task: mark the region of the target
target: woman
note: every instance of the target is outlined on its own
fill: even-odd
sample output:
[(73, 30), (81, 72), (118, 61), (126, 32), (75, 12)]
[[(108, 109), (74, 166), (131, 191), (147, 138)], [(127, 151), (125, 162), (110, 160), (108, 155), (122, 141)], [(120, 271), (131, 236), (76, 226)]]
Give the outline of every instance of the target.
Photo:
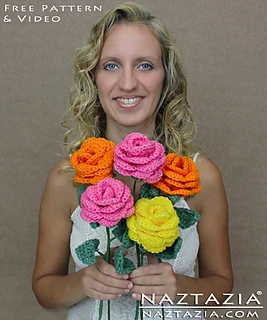
[[(69, 308), (69, 319), (97, 319), (99, 300), (112, 300), (111, 319), (134, 319), (135, 300), (141, 300), (141, 294), (155, 294), (158, 302), (164, 293), (174, 301), (178, 300), (176, 293), (201, 293), (198, 304), (203, 304), (211, 292), (222, 303), (223, 293), (231, 291), (233, 283), (229, 248), (227, 203), (223, 183), (217, 166), (206, 157), (192, 152), (190, 143), (193, 139), (195, 126), (186, 97), (186, 80), (182, 71), (176, 44), (160, 20), (136, 4), (127, 3), (111, 10), (93, 27), (87, 44), (78, 51), (76, 59), (76, 91), (72, 94), (71, 111), (76, 125), (66, 134), (65, 141), (71, 154), (79, 149), (83, 141), (90, 137), (103, 137), (117, 144), (131, 132), (139, 132), (163, 144), (167, 153), (174, 152), (183, 156), (193, 157), (198, 169), (202, 188), (200, 192), (193, 197), (181, 198), (181, 206), (197, 211), (201, 216), (200, 221), (185, 233), (180, 254), (171, 263), (165, 262), (158, 263), (152, 254), (148, 254), (148, 265), (137, 268), (130, 274), (118, 274), (113, 266), (98, 256), (95, 263), (86, 267), (80, 264), (75, 253), (74, 249), (85, 240), (95, 237), (98, 231), (89, 230), (81, 219), (77, 196), (77, 190), (73, 183), (73, 171), (70, 167), (69, 160), (62, 161), (53, 168), (48, 177), (41, 204), (39, 236), (36, 262), (33, 278), (33, 289), (40, 304), (46, 308)], [(76, 264), (76, 272), (68, 275), (68, 266), (70, 249)], [(118, 175), (121, 180), (132, 188), (132, 178)], [(194, 267), (196, 257), (199, 264), (199, 278), (195, 278)]]

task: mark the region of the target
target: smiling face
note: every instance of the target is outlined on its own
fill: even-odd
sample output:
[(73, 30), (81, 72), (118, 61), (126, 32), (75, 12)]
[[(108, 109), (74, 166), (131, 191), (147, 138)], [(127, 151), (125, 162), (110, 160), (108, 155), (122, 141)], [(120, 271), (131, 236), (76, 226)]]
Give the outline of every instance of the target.
[(164, 74), (164, 69), (162, 63), (162, 54), (160, 45), (157, 39), (148, 27), (135, 24), (119, 24), (107, 34), (99, 62), (96, 69), (95, 76), (100, 101), (107, 118), (107, 130), (106, 135), (109, 139), (119, 133), (128, 133), (134, 131), (138, 131), (152, 137), (155, 124), (155, 113), (161, 94), (163, 88)]

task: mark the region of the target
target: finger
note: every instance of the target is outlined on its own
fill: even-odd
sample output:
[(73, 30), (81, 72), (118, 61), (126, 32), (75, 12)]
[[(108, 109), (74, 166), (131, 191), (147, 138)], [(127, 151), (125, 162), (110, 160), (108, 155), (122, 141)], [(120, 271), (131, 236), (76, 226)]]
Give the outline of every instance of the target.
[(132, 293), (132, 298), (135, 300), (141, 301), (142, 299), (142, 298), (141, 294), (136, 293)]
[(163, 277), (159, 277), (159, 275), (148, 275), (139, 277), (133, 278), (131, 278), (131, 282), (132, 281), (134, 285), (141, 285), (145, 286), (158, 285), (164, 285), (169, 282), (168, 281), (167, 279)]
[(102, 273), (111, 277), (113, 277), (119, 279), (128, 279), (129, 277), (129, 275), (127, 274), (121, 274), (117, 273), (113, 265), (112, 265), (108, 263), (102, 258), (98, 257), (96, 264), (96, 268)]
[(141, 277), (147, 275), (157, 274), (158, 275), (162, 273), (159, 268), (158, 269), (159, 264), (150, 264), (152, 265), (148, 265), (136, 268), (130, 275), (130, 279), (133, 279), (137, 277)]
[(123, 283), (122, 284), (121, 280), (114, 280), (117, 282), (113, 283), (114, 279), (106, 277), (106, 281), (102, 282), (101, 282), (96, 279), (96, 280), (91, 282), (90, 285), (90, 289), (93, 290), (103, 293), (110, 294), (116, 294), (116, 295), (129, 293), (133, 286), (133, 284), (125, 281), (125, 279)]
[(114, 300), (121, 297), (123, 295), (121, 294), (111, 294), (104, 292), (100, 292), (96, 290), (94, 290), (89, 294), (88, 295), (88, 296), (98, 300)]
[[(153, 301), (153, 305), (159, 304), (162, 305), (171, 305), (172, 300), (168, 301), (165, 300), (163, 295), (154, 295), (152, 299), (152, 295), (148, 294), (147, 297), (151, 300)], [(148, 302), (142, 295), (137, 293), (133, 293), (132, 296), (133, 299), (136, 300), (144, 302)]]
[(132, 293), (138, 294), (153, 295), (151, 294), (158, 295), (163, 295), (165, 294), (167, 290), (166, 286), (156, 286), (158, 285), (152, 286), (144, 286), (134, 285), (133, 290), (132, 288)]
[[(96, 267), (102, 264), (100, 260), (97, 265), (93, 265), (87, 267), (84, 271), (84, 275), (82, 279), (84, 289), (87, 294), (90, 290), (94, 290), (105, 293), (112, 293), (121, 294), (129, 292), (133, 285), (132, 282), (123, 278), (116, 278), (109, 275), (105, 274)], [(105, 261), (104, 262), (105, 265), (109, 265)], [(109, 268), (105, 269), (108, 270)]]
[(145, 253), (146, 255), (148, 260), (148, 264), (157, 264), (159, 263), (159, 259), (151, 253), (147, 252)]
[(172, 274), (173, 274), (173, 270), (171, 265), (169, 263), (161, 262), (162, 263), (148, 265), (140, 267), (134, 270), (130, 275), (131, 280), (136, 278), (139, 277), (151, 275), (160, 275), (160, 277), (167, 277)]
[[(98, 282), (102, 289), (96, 288), (98, 291), (102, 291), (103, 292), (106, 290), (112, 290), (108, 288), (114, 288), (123, 290), (127, 289), (131, 289), (133, 287), (133, 283), (131, 281), (121, 278), (123, 279), (116, 278), (106, 274), (99, 272), (98, 271), (95, 275), (95, 279), (97, 283)], [(115, 291), (106, 291), (112, 293)]]
[(117, 279), (103, 274), (97, 270), (94, 265), (94, 268), (87, 269), (82, 280), (83, 284), (84, 292), (87, 296), (102, 300), (109, 299), (114, 299), (122, 295), (130, 292), (130, 290), (133, 286), (132, 282), (122, 279)]

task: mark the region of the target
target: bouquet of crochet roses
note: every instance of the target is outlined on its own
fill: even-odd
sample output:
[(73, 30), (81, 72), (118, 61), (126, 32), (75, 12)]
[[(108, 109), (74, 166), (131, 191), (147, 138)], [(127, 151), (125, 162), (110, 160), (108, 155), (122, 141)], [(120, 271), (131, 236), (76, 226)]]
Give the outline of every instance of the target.
[[(147, 251), (153, 254), (160, 260), (166, 260), (175, 259), (182, 245), (182, 239), (179, 230), (192, 226), (199, 218), (199, 214), (195, 211), (174, 206), (181, 197), (192, 196), (200, 191), (200, 179), (196, 165), (191, 158), (172, 153), (166, 155), (163, 145), (156, 141), (150, 140), (141, 133), (131, 133), (121, 142), (115, 146), (113, 142), (106, 139), (93, 137), (84, 141), (79, 150), (73, 153), (70, 159), (70, 165), (77, 170), (74, 179), (78, 186), (78, 198), (81, 209), (81, 218), (90, 224), (90, 228), (106, 228), (107, 252), (99, 252), (100, 239), (90, 239), (79, 245), (75, 251), (80, 261), (86, 265), (96, 263), (96, 255), (101, 255), (109, 262), (112, 243), (116, 238), (120, 244), (113, 257), (116, 271), (121, 274), (129, 274), (137, 267), (143, 265), (143, 256)], [(132, 191), (128, 186), (118, 179), (118, 174), (134, 178)], [(135, 246), (137, 258), (135, 262), (125, 256), (124, 251)], [(100, 301), (99, 314), (99, 320), (102, 318), (103, 308), (103, 301)], [(138, 181), (142, 184), (137, 195), (136, 187)], [(108, 319), (110, 319), (110, 301), (108, 301)], [(138, 306), (137, 304), (135, 319), (138, 319)]]

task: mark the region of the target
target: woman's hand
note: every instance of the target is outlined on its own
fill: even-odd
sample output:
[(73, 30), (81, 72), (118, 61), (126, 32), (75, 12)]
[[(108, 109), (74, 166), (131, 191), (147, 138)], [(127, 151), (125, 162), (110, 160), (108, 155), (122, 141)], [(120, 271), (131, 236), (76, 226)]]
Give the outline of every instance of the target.
[(133, 286), (132, 282), (128, 280), (129, 276), (125, 275), (118, 274), (115, 270), (114, 266), (108, 263), (101, 257), (96, 257), (96, 263), (85, 268), (84, 270), (84, 274), (82, 278), (82, 282), (85, 295), (100, 300), (113, 300), (119, 297), (123, 294), (128, 293)]
[(168, 294), (168, 297), (174, 301), (176, 296), (177, 290), (177, 279), (172, 267), (169, 263), (162, 262), (158, 263), (158, 259), (151, 254), (147, 254), (148, 256), (148, 265), (140, 267), (136, 269), (130, 274), (130, 278), (133, 284), (132, 295), (133, 298), (141, 301), (142, 293), (149, 296), (155, 293), (155, 303), (158, 303), (162, 298), (164, 294)]

